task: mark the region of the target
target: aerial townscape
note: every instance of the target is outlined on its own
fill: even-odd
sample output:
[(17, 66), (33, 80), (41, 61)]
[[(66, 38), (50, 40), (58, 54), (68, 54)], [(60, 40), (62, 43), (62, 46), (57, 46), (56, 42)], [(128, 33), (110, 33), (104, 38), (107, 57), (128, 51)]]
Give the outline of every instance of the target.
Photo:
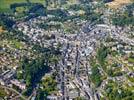
[(0, 100), (134, 100), (134, 0), (0, 0)]

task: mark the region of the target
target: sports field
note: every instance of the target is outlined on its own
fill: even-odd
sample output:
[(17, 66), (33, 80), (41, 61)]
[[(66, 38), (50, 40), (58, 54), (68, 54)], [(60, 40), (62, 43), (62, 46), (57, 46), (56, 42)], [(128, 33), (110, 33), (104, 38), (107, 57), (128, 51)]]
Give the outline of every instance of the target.
[[(16, 3), (27, 3), (28, 0), (0, 0), (0, 12), (5, 12), (10, 11), (10, 5)], [(35, 3), (40, 3), (44, 4), (45, 2), (45, 0), (29, 0), (30, 2)]]

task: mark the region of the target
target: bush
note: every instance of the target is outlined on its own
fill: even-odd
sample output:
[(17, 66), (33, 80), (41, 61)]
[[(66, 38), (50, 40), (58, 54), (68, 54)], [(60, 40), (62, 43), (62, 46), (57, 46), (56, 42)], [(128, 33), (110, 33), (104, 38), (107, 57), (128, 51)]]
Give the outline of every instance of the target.
[(97, 87), (101, 85), (102, 80), (101, 79), (101, 75), (98, 68), (98, 65), (96, 65), (90, 70), (92, 70), (91, 79), (95, 85)]
[(106, 57), (107, 57), (108, 51), (108, 49), (104, 46), (103, 45), (98, 49), (97, 54), (97, 58), (98, 62), (102, 65), (100, 66), (104, 66)]

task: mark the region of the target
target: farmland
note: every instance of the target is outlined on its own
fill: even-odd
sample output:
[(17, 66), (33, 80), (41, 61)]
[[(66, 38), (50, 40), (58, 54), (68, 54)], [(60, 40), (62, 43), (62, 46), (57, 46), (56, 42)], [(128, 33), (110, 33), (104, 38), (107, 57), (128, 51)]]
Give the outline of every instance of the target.
[(0, 26), (0, 33), (4, 32), (3, 28), (4, 27)]
[(112, 2), (106, 4), (111, 8), (118, 8), (123, 5), (131, 3), (131, 0), (115, 0)]
[[(10, 12), (11, 10), (10, 9), (10, 5), (16, 3), (27, 3), (27, 0), (0, 0), (0, 12)], [(44, 4), (45, 2), (45, 0), (29, 0), (30, 2), (35, 3), (40, 3)]]

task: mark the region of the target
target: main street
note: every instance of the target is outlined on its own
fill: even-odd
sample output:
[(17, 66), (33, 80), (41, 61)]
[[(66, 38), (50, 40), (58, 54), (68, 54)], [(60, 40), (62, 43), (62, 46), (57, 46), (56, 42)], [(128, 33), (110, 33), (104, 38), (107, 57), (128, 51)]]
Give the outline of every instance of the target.
[[(86, 100), (94, 100), (95, 96), (94, 98), (94, 92), (92, 88), (91, 86), (90, 88), (90, 84), (88, 79), (89, 73), (88, 75), (88, 70), (89, 68), (87, 67), (90, 67), (88, 61), (87, 56), (81, 56), (82, 50), (83, 49), (87, 49), (87, 47), (87, 43), (88, 37), (91, 42), (91, 44), (88, 44), (89, 45), (93, 44), (92, 43), (92, 37), (90, 40), (90, 36), (89, 34), (91, 33), (86, 34), (82, 32), (78, 33), (80, 34), (76, 34), (75, 39), (76, 40), (72, 40), (72, 42), (66, 39), (66, 43), (64, 39), (62, 50), (62, 57), (60, 61), (59, 60), (60, 71), (59, 71), (61, 81), (60, 79), (60, 83), (62, 96), (62, 100), (66, 100), (68, 99), (68, 95), (66, 94), (68, 94), (66, 90), (67, 87), (66, 86), (67, 78), (66, 80), (67, 74), (66, 75), (67, 63), (67, 56), (71, 55), (70, 54), (68, 51), (68, 49), (75, 50), (73, 51), (74, 55), (73, 60), (72, 60), (74, 64), (75, 65), (70, 67), (72, 67), (70, 71), (71, 72), (69, 73), (74, 72), (72, 76), (73, 77), (74, 77), (73, 83), (74, 83), (77, 88), (79, 88), (80, 92), (88, 99)], [(86, 66), (83, 67), (84, 70), (86, 70), (86, 76), (85, 80), (81, 79), (84, 77), (81, 74), (79, 69), (81, 66), (80, 62), (82, 62), (84, 64), (82, 61), (84, 59), (86, 59)], [(78, 44), (75, 44), (74, 41), (78, 41)], [(72, 46), (70, 48), (69, 44), (69, 42)], [(86, 53), (84, 54), (86, 55)], [(82, 45), (83, 44), (85, 45)]]

